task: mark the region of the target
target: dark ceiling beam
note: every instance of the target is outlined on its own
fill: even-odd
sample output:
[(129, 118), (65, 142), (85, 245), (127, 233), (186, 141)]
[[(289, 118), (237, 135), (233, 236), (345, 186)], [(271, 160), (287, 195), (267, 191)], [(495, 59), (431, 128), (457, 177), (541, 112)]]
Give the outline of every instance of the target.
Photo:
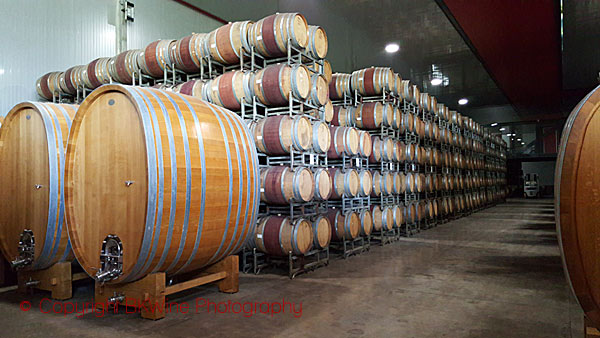
[(532, 114), (553, 114), (561, 112), (562, 82), (562, 64), (560, 32), (560, 6), (557, 0), (540, 0), (532, 1), (510, 0), (497, 1), (489, 0), (468, 1), (464, 0), (435, 0), (474, 53), (479, 59), (492, 78), (519, 114), (525, 116)]

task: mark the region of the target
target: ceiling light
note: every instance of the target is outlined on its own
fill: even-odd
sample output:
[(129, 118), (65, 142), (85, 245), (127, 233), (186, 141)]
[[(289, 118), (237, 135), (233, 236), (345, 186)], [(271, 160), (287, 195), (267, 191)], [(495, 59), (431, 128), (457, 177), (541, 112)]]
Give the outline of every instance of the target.
[(6, 72), (5, 71), (4, 69), (0, 69), (0, 75), (2, 75)]
[(391, 43), (386, 45), (385, 50), (388, 53), (394, 53), (399, 51), (399, 45), (395, 43)]
[(525, 145), (525, 142), (521, 142), (522, 145)]
[(443, 83), (443, 80), (440, 78), (435, 78), (431, 80), (431, 83), (433, 86), (437, 86)]
[(463, 98), (458, 101), (459, 105), (465, 105), (469, 102), (468, 99), (464, 98)]
[(489, 126), (494, 127), (498, 125), (498, 123), (493, 123)]
[(522, 139), (521, 138), (517, 138), (517, 141), (522, 141)]
[(503, 127), (498, 130), (503, 131), (506, 129), (506, 128)]

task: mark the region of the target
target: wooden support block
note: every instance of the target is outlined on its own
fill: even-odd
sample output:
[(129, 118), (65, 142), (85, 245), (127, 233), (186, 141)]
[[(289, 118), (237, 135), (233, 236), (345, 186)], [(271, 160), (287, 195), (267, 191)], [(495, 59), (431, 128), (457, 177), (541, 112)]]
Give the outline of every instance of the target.
[(18, 292), (25, 293), (28, 289), (27, 283), (34, 281), (39, 282), (35, 285), (31, 286), (31, 287), (42, 290), (50, 291), (52, 299), (63, 300), (68, 299), (72, 297), (72, 285), (71, 262), (61, 262), (55, 264), (49, 268), (43, 270), (23, 271), (18, 271)]
[(593, 325), (588, 319), (588, 318), (584, 316), (584, 337), (587, 338), (596, 338), (600, 337), (600, 331), (595, 327)]
[(117, 311), (126, 311), (124, 307), (133, 307), (139, 309), (143, 318), (155, 320), (160, 319), (165, 317), (165, 297), (172, 294), (202, 285), (215, 282), (221, 292), (234, 293), (239, 291), (239, 256), (233, 255), (205, 269), (199, 274), (177, 284), (166, 286), (166, 274), (162, 272), (151, 274), (137, 281), (121, 284), (101, 284), (96, 281), (95, 292), (95, 303), (107, 306), (111, 303), (110, 298), (122, 296), (126, 299), (117, 305)]
[(214, 272), (218, 272), (223, 271), (227, 273), (227, 277), (217, 282), (220, 291), (227, 293), (237, 293), (239, 290), (239, 256), (235, 255), (232, 255), (227, 257), (221, 261), (207, 268), (205, 271), (209, 273)]

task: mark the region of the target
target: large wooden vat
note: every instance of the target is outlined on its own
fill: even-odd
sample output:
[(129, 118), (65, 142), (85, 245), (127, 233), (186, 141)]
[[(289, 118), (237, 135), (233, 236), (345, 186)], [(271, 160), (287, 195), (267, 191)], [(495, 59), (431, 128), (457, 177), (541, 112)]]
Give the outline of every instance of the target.
[(311, 222), (303, 218), (299, 218), (293, 221), (289, 217), (275, 216), (268, 216), (258, 220), (254, 237), (254, 242), (258, 250), (272, 255), (283, 256), (288, 255), (290, 252), (295, 255), (303, 255), (311, 249), (313, 244), (313, 231)]
[(309, 37), (308, 26), (305, 18), (300, 13), (282, 13), (270, 15), (256, 22), (248, 31), (248, 40), (250, 45), (253, 46), (258, 53), (266, 57), (278, 57), (286, 55), (289, 42), (294, 48), (304, 49), (308, 44)]
[(355, 239), (360, 233), (360, 229), (361, 225), (359, 216), (356, 212), (348, 211), (345, 213), (338, 209), (329, 209), (326, 215), (330, 222), (332, 229), (332, 240), (338, 241)]
[[(260, 182), (256, 149), (252, 136), (242, 120), (236, 114), (193, 97), (147, 88), (116, 85), (107, 85), (96, 90), (83, 101), (73, 122), (68, 141), (65, 196), (69, 234), (76, 257), (86, 272), (99, 280), (113, 283), (133, 281), (153, 272), (179, 273), (202, 268), (238, 251), (254, 231), (258, 210)], [(120, 255), (122, 264), (100, 254), (103, 247), (113, 255)]]
[(310, 79), (310, 74), (306, 66), (300, 65), (290, 66), (286, 64), (274, 64), (266, 67), (256, 73), (254, 77), (253, 90), (258, 100), (262, 103), (269, 106), (285, 106), (289, 104), (290, 95), (294, 98), (303, 101), (309, 96), (311, 86)]
[[(65, 222), (64, 179), (65, 156), (69, 131), (77, 106), (73, 105), (31, 102), (26, 102), (17, 105), (8, 112), (0, 130), (0, 223), (0, 248), (7, 261), (14, 261), (19, 268), (44, 269), (59, 261), (73, 260)], [(23, 250), (19, 249), (20, 241), (24, 243)]]
[(293, 171), (290, 167), (282, 166), (276, 166), (261, 169), (261, 201), (272, 204), (288, 204), (291, 202), (308, 202), (313, 199), (315, 192), (315, 182), (313, 174), (308, 168), (302, 167), (296, 167)]
[(600, 185), (600, 176), (597, 171), (600, 159), (598, 148), (600, 141), (600, 87), (596, 87), (572, 111), (563, 129), (556, 166), (555, 181), (555, 211), (558, 236), (563, 260), (563, 266), (574, 294), (588, 319), (596, 326), (600, 326), (600, 273), (597, 262), (600, 255), (598, 240), (600, 236), (600, 227), (597, 221), (600, 209), (600, 203), (597, 198), (597, 190)]
[(204, 41), (204, 51), (211, 55), (213, 59), (225, 65), (238, 63), (243, 55), (244, 51), (250, 52), (251, 48), (248, 39), (248, 34), (254, 23), (251, 21), (242, 21), (238, 22), (229, 23), (214, 30), (205, 36)]

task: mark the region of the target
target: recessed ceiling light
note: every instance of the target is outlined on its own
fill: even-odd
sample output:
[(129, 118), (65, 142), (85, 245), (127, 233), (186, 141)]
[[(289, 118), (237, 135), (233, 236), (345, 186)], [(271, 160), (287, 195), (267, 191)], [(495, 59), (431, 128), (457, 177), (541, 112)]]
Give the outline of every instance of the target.
[(498, 125), (498, 123), (493, 123), (489, 126), (494, 127)]
[(434, 86), (438, 86), (438, 85), (442, 84), (443, 80), (440, 78), (435, 78), (431, 80), (431, 84)]
[(522, 145), (525, 145), (525, 142), (521, 142)]
[(498, 130), (503, 131), (506, 129), (506, 128), (503, 127)]
[(398, 52), (400, 47), (399, 46), (397, 43), (390, 43), (386, 45), (385, 50), (388, 53), (393, 53)]
[(463, 98), (458, 101), (459, 105), (465, 105), (469, 102), (468, 99), (464, 98)]
[(517, 141), (522, 141), (522, 139), (521, 138), (517, 138)]

